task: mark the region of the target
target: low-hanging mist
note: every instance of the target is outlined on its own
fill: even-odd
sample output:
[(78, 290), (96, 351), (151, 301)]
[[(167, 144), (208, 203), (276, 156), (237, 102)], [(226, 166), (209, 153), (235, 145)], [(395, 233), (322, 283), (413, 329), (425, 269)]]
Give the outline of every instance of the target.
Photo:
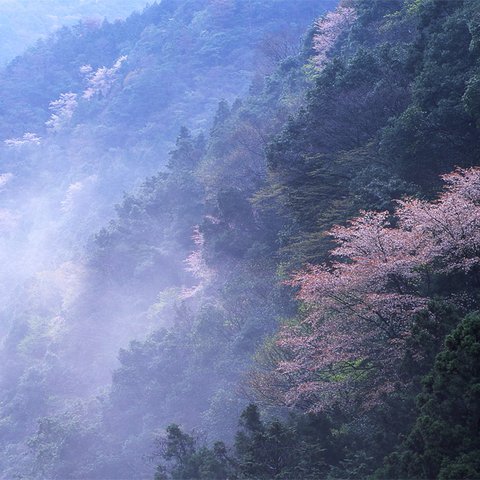
[[(143, 458), (152, 450), (155, 426), (146, 424), (141, 435), (111, 387), (112, 373), (120, 367), (127, 352), (118, 353), (133, 340), (144, 341), (161, 328), (172, 328), (182, 315), (181, 310), (196, 303), (194, 292), (202, 290), (202, 274), (187, 266), (196, 248), (195, 229), (207, 212), (204, 186), (192, 172), (207, 152), (207, 134), (224, 120), (213, 118), (219, 102), (245, 94), (253, 78), (275, 68), (276, 57), (299, 51), (303, 31), (331, 2), (306, 1), (300, 8), (290, 1), (273, 2), (199, 2), (163, 1), (116, 23), (86, 21), (61, 29), (7, 65), (0, 80), (3, 97), (0, 113), (0, 153), (1, 241), (2, 359), (2, 453), (0, 464), (4, 479), (16, 475), (46, 477), (70, 475), (103, 478), (143, 475), (155, 466)], [(134, 451), (117, 451), (110, 461), (90, 460), (91, 465), (64, 468), (61, 453), (37, 453), (38, 435), (52, 435), (51, 426), (66, 421), (71, 429), (92, 431), (104, 445), (102, 454), (85, 449), (85, 455), (102, 456), (131, 436)], [(193, 405), (178, 410), (179, 418), (187, 414), (191, 426), (201, 423), (201, 411), (207, 408), (208, 400), (193, 400)], [(292, 43), (285, 52), (269, 52), (267, 46), (281, 45), (281, 35)], [(213, 375), (208, 396), (219, 389), (223, 374)], [(173, 405), (155, 417), (177, 415)], [(193, 133), (183, 130), (176, 144), (176, 138), (185, 124)], [(167, 383), (176, 382), (172, 372)]]

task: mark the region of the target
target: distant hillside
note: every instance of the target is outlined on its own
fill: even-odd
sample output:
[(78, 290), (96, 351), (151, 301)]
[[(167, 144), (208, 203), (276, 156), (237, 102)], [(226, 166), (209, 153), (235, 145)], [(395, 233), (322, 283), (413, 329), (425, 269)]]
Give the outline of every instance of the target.
[(67, 25), (72, 25), (80, 21), (97, 22), (101, 23), (105, 17), (111, 21), (125, 18), (135, 10), (142, 9), (147, 2), (143, 0), (120, 1), (116, 0), (83, 0), (79, 1), (57, 0), (3, 0), (0, 4), (0, 65), (3, 65), (18, 55), (22, 54), (25, 49), (35, 43), (38, 39), (46, 37), (55, 30)]

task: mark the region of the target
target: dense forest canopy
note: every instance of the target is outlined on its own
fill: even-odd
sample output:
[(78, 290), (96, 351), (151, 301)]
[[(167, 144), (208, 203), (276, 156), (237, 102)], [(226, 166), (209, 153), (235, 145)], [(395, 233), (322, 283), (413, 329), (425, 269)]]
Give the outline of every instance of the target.
[(479, 365), (480, 339), (480, 2), (471, 0), (161, 0), (119, 22), (85, 20), (58, 30), (9, 63), (0, 75), (0, 253), (1, 257), (0, 478), (112, 480), (138, 478), (162, 480), (225, 479), (480, 479)]

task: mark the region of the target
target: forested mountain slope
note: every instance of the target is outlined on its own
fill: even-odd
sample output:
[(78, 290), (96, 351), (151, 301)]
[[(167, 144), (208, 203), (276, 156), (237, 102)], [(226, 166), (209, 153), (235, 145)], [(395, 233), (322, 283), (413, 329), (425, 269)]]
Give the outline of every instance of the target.
[[(69, 475), (112, 479), (150, 468), (145, 462), (157, 424), (148, 421), (142, 434), (115, 431), (134, 423), (107, 413), (96, 397), (109, 385), (120, 347), (174, 321), (172, 315), (181, 315), (182, 291), (196, 286), (193, 274), (185, 270), (185, 261), (195, 247), (194, 230), (205, 212), (204, 188), (190, 171), (206, 150), (206, 142), (201, 133), (222, 124), (223, 114), (213, 117), (220, 99), (232, 100), (246, 91), (254, 76), (273, 71), (276, 62), (300, 49), (303, 30), (333, 2), (304, 1), (300, 6), (291, 0), (253, 1), (192, 1), (166, 0), (129, 17), (125, 22), (103, 23), (83, 22), (71, 28), (64, 28), (10, 63), (1, 75), (1, 175), (2, 337), (2, 442), (1, 469), (6, 479), (16, 475), (64, 478)], [(84, 457), (64, 446), (66, 428), (82, 437), (72, 441), (71, 448), (82, 441), (83, 427), (96, 438), (86, 440)], [(93, 238), (94, 234), (115, 215), (114, 203), (121, 200), (123, 190), (139, 185), (138, 198), (127, 196), (117, 209), (120, 218)], [(164, 415), (167, 424), (169, 416), (186, 414), (172, 405)], [(57, 429), (55, 421), (40, 419), (57, 415), (68, 422)], [(190, 426), (200, 423), (199, 413), (192, 409)], [(128, 436), (137, 450), (120, 447)], [(146, 174), (162, 171), (141, 186)], [(43, 440), (29, 439), (38, 430)], [(211, 378), (212, 390), (218, 387), (215, 376)], [(192, 129), (192, 134), (180, 129), (183, 124)], [(182, 131), (176, 147), (174, 138)]]
[(11, 275), (20, 276), (21, 280), (50, 264), (52, 253), (57, 263), (69, 260), (73, 249), (83, 246), (87, 238), (113, 215), (113, 204), (121, 200), (122, 192), (140, 183), (146, 175), (154, 173), (167, 164), (167, 153), (173, 145), (181, 126), (186, 125), (199, 133), (201, 128), (209, 128), (212, 116), (221, 98), (231, 100), (245, 90), (258, 69), (271, 68), (272, 56), (286, 53), (267, 51), (287, 38), (296, 49), (301, 31), (328, 2), (303, 1), (301, 9), (287, 1), (257, 2), (185, 2), (170, 0), (152, 6), (122, 22), (93, 25), (85, 23), (60, 31), (11, 63), (1, 76), (0, 135), (3, 140), (0, 155), (2, 166), (2, 212), (0, 224), (4, 232), (2, 254), (6, 275), (1, 275), (5, 290), (12, 287)]
[[(480, 175), (479, 170), (480, 5), (477, 0), (351, 0), (322, 16), (318, 10), (332, 5), (324, 2), (246, 1), (165, 2), (123, 23), (90, 30), (63, 31), (63, 40), (37, 47), (53, 51), (69, 44), (76, 53), (66, 65), (47, 53), (45, 62), (62, 70), (62, 84), (47, 96), (60, 99), (53, 112), (28, 106), (28, 89), (18, 89), (15, 80), (39, 58), (40, 50), (10, 66), (5, 107), (3, 131), (11, 135), (5, 146), (4, 194), (13, 204), (14, 168), (22, 172), (25, 190), (49, 189), (36, 197), (58, 205), (71, 216), (51, 236), (31, 235), (32, 244), (60, 257), (15, 290), (5, 307), (0, 435), (4, 478), (152, 478), (163, 479), (478, 478), (478, 300)], [(97, 230), (115, 193), (162, 166), (121, 201), (111, 221)], [(135, 43), (113, 41), (146, 18), (152, 23)], [(299, 15), (312, 21), (300, 49), (289, 37), (300, 29)], [(188, 24), (193, 34), (182, 49), (185, 31), (170, 21)], [(35, 92), (44, 92), (48, 81), (39, 77), (32, 84)], [(43, 226), (57, 217), (26, 215)], [(26, 110), (23, 125), (13, 107), (15, 100)], [(18, 212), (8, 209), (4, 221), (14, 226)], [(167, 158), (161, 157), (174, 133), (178, 137)], [(165, 94), (163, 78), (175, 78), (182, 73)], [(9, 232), (4, 243), (18, 246), (18, 237)], [(261, 35), (249, 27), (257, 22), (265, 27)], [(198, 75), (195, 80), (183, 74), (183, 66)], [(111, 34), (99, 58), (104, 32)], [(18, 232), (39, 232), (25, 223)], [(189, 89), (195, 81), (199, 102)], [(84, 250), (79, 246), (95, 229)], [(82, 48), (91, 48), (87, 63)]]
[[(232, 100), (245, 91), (257, 71), (271, 68), (272, 56), (286, 54), (280, 50), (268, 51), (288, 38), (294, 51), (298, 45), (300, 33), (329, 2), (304, 1), (299, 8), (288, 1), (250, 2), (179, 1), (169, 0), (152, 6), (122, 22), (98, 24), (82, 23), (68, 29), (62, 29), (8, 65), (1, 76), (0, 137), (3, 141), (0, 155), (4, 185), (1, 194), (5, 197), (1, 229), (11, 230), (9, 236), (14, 237), (16, 250), (24, 237), (22, 226), (36, 224), (31, 217), (32, 208), (18, 200), (17, 194), (35, 199), (35, 218), (42, 218), (42, 231), (30, 234), (40, 237), (35, 243), (53, 243), (59, 253), (65, 245), (80, 244), (113, 214), (112, 205), (120, 200), (122, 192), (132, 188), (167, 163), (167, 156), (181, 127), (186, 126), (198, 132), (210, 126), (211, 118), (220, 99)], [(34, 262), (42, 262), (41, 248), (31, 254)], [(20, 226), (20, 236), (16, 235), (12, 224)], [(22, 271), (23, 266), (16, 265), (14, 269)]]
[[(314, 84), (300, 110), (267, 145), (265, 180), (252, 196), (251, 183), (237, 180), (234, 204), (240, 205), (241, 192), (250, 200), (252, 211), (241, 216), (254, 238), (240, 251), (225, 239), (249, 239), (234, 209), (227, 233), (218, 228), (223, 222), (207, 217), (200, 231), (205, 235), (202, 246), (207, 266), (218, 267), (217, 259), (225, 252), (246, 260), (256, 251), (277, 264), (273, 285), (284, 279), (285, 272), (309, 261), (320, 265), (299, 271), (289, 284), (299, 289), (297, 318), (290, 318), (288, 307), (275, 315), (284, 319), (280, 332), (257, 353), (256, 364), (247, 379), (255, 400), (271, 414), (286, 405), (296, 413), (289, 421), (262, 421), (252, 407), (243, 412), (233, 452), (216, 443), (210, 450), (194, 436), (185, 435), (173, 425), (161, 442), (164, 462), (159, 468), (157, 478), (230, 478), (363, 478), (376, 475), (380, 478), (477, 478), (478, 431), (475, 387), (478, 370), (473, 365), (478, 341), (474, 318), (468, 316), (444, 345), (445, 335), (468, 313), (478, 309), (478, 170), (463, 170), (445, 177), (448, 189), (432, 204), (442, 184), (440, 176), (458, 167), (478, 166), (480, 140), (475, 102), (479, 69), (478, 33), (479, 3), (474, 1), (368, 2), (351, 2), (318, 22), (313, 39)], [(424, 391), (418, 398), (419, 411), (415, 410), (415, 396), (421, 391), (421, 378), (433, 367)], [(358, 215), (362, 209), (387, 212), (362, 214), (345, 227), (331, 227)], [(445, 374), (445, 368), (461, 368), (456, 355), (467, 365), (460, 373)], [(386, 459), (386, 467), (374, 473), (398, 442), (398, 451)], [(407, 194), (424, 200), (395, 202)], [(441, 397), (442, 388), (448, 390), (448, 398)]]

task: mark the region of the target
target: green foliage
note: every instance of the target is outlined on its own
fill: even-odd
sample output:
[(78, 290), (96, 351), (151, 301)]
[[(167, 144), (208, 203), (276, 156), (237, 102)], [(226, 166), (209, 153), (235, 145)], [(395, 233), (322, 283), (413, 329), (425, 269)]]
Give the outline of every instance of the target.
[(472, 313), (465, 318), (445, 340), (445, 349), (438, 355), (431, 373), (425, 379), (422, 393), (418, 397), (418, 417), (410, 433), (395, 453), (387, 457), (384, 469), (379, 472), (380, 478), (437, 478), (444, 479), (477, 478), (480, 474), (478, 459), (480, 449), (479, 436), (480, 374), (479, 370), (480, 358), (480, 317), (478, 313)]
[(428, 1), (420, 4), (418, 10), (421, 30), (410, 51), (409, 70), (414, 72), (411, 85), (412, 101), (405, 111), (391, 120), (381, 136), (381, 154), (394, 163), (394, 167), (407, 179), (416, 181), (425, 189), (433, 189), (436, 175), (449, 171), (455, 166), (469, 166), (477, 163), (479, 149), (478, 130), (475, 121), (474, 90), (472, 90), (478, 70), (479, 51), (471, 48), (474, 41), (474, 31), (471, 26), (473, 19), (478, 18), (478, 4), (474, 2), (456, 2)]
[[(309, 92), (306, 104), (269, 146), (267, 155), (271, 174), (271, 184), (265, 191), (268, 196), (278, 198), (289, 229), (286, 249), (287, 255), (295, 251), (299, 260), (318, 261), (326, 252), (328, 245), (322, 237), (321, 232), (353, 215), (359, 207), (381, 208), (388, 200), (369, 196), (367, 204), (359, 203), (358, 188), (364, 189), (365, 173), (369, 168), (379, 172), (384, 169), (375, 142), (380, 131), (392, 115), (402, 110), (408, 101), (408, 75), (404, 72), (406, 59), (405, 46), (383, 44), (371, 49), (360, 48), (349, 56), (339, 56), (330, 63), (317, 78), (315, 87)], [(388, 177), (390, 182), (395, 182), (402, 193), (413, 190), (401, 179), (394, 176), (389, 168), (383, 176)], [(384, 197), (393, 194), (391, 190), (380, 194)]]
[(157, 480), (189, 479), (193, 480), (211, 478), (225, 479), (230, 478), (250, 480), (285, 479), (297, 478), (308, 479), (324, 478), (329, 465), (338, 459), (340, 444), (336, 442), (331, 432), (329, 419), (324, 416), (310, 416), (292, 415), (287, 421), (271, 420), (265, 423), (261, 418), (257, 407), (251, 403), (243, 412), (240, 418), (240, 427), (235, 439), (234, 452), (229, 452), (222, 443), (215, 443), (211, 449), (202, 445), (192, 436), (184, 433), (175, 425), (170, 425), (167, 429), (167, 439), (161, 442), (161, 456), (164, 462), (158, 467)]
[(323, 416), (295, 417), (284, 423), (277, 420), (266, 422), (262, 421), (256, 406), (250, 405), (245, 409), (240, 418), (240, 425), (241, 429), (237, 434), (235, 442), (236, 459), (239, 478), (250, 479), (278, 479), (299, 478), (310, 479), (324, 477), (327, 466), (335, 460), (335, 445), (331, 434), (329, 420)]
[(193, 479), (204, 480), (222, 480), (230, 477), (232, 470), (225, 445), (221, 442), (216, 442), (212, 449), (198, 445), (198, 439), (181, 431), (178, 425), (172, 424), (165, 429), (167, 434), (165, 439), (159, 440), (162, 458), (173, 466), (159, 466), (155, 475), (155, 480), (166, 480), (170, 479), (175, 480)]

